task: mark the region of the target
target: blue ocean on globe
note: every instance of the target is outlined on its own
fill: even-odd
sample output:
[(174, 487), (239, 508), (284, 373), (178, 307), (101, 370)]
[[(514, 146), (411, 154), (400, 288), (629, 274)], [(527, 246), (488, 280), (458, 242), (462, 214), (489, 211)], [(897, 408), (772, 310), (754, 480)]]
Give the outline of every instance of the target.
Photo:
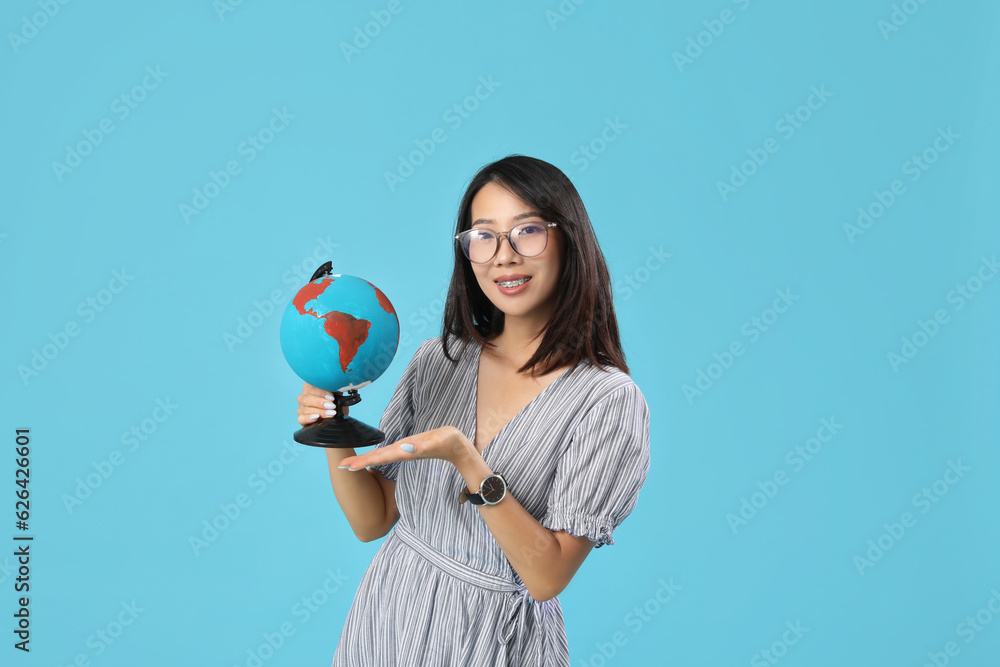
[(366, 280), (351, 275), (335, 274), (318, 278), (302, 287), (285, 309), (280, 326), (280, 344), (285, 359), (294, 372), (307, 383), (325, 390), (344, 392), (366, 386), (377, 379), (390, 365), (397, 349), (400, 329), (397, 315), (391, 303), (382, 291)]

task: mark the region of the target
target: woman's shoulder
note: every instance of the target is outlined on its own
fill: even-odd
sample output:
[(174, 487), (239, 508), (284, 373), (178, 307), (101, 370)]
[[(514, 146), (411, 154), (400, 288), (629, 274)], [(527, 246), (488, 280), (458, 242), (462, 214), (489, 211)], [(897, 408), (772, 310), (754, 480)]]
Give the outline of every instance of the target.
[(449, 341), (448, 354), (452, 359), (447, 358), (442, 347), (442, 336), (437, 336), (423, 340), (419, 343), (414, 353), (414, 358), (423, 368), (444, 369), (445, 365), (450, 366), (464, 359), (469, 352), (470, 346), (454, 339)]
[(588, 393), (589, 401), (592, 405), (608, 400), (626, 400), (646, 405), (645, 398), (641, 390), (629, 374), (614, 366), (596, 365), (588, 360), (582, 360), (576, 372), (580, 373), (579, 383)]
[[(419, 343), (414, 356), (431, 356), (437, 358), (444, 359), (444, 353), (442, 347), (442, 336), (435, 336), (424, 340)], [(457, 355), (461, 357), (464, 350), (460, 341), (456, 342), (453, 340), (449, 342), (449, 352), (453, 357)]]
[(440, 347), (440, 337), (434, 337), (423, 340), (419, 343), (414, 356), (420, 356), (427, 353), (428, 351), (432, 351), (436, 347)]

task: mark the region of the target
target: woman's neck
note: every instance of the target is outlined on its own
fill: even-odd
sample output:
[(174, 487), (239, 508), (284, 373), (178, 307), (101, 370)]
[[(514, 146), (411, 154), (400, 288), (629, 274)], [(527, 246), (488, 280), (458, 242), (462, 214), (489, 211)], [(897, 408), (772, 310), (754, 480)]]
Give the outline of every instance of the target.
[[(528, 326), (526, 322), (506, 318), (504, 330), (487, 340), (496, 347), (488, 349), (488, 354), (508, 366), (515, 368), (519, 368), (531, 358), (539, 347), (542, 337), (540, 328)], [(532, 338), (537, 334), (539, 334), (536, 338)]]

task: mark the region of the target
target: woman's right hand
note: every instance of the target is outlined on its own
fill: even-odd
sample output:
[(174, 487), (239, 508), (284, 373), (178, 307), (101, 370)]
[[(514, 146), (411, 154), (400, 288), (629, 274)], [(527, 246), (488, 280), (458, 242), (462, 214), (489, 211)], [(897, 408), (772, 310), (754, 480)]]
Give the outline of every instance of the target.
[[(302, 393), (297, 398), (299, 406), (297, 412), (299, 425), (305, 425), (314, 423), (323, 418), (331, 418), (336, 416), (332, 393), (304, 382)], [(349, 410), (347, 406), (342, 406), (342, 412), (345, 417), (349, 415)]]

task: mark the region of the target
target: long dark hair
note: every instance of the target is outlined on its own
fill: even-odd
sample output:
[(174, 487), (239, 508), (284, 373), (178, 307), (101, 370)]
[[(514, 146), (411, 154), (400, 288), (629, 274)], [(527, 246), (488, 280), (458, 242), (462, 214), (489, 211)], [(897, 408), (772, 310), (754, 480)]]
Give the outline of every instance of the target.
[[(628, 373), (614, 310), (610, 274), (586, 210), (576, 189), (563, 172), (548, 162), (515, 153), (485, 166), (472, 179), (462, 199), (457, 217), (456, 234), (471, 228), (471, 201), (482, 187), (493, 181), (535, 209), (545, 221), (557, 222), (565, 241), (562, 245), (561, 289), (556, 294), (552, 313), (536, 352), (517, 372), (541, 368), (541, 375), (568, 364), (572, 368), (584, 358), (597, 366), (611, 366)], [(466, 345), (473, 341), (485, 346), (496, 347), (485, 339), (503, 331), (505, 314), (495, 307), (482, 291), (469, 262), (456, 240), (454, 250), (454, 266), (445, 307), (441, 341), (445, 357), (455, 363), (458, 359), (449, 355), (448, 342), (452, 335)]]

